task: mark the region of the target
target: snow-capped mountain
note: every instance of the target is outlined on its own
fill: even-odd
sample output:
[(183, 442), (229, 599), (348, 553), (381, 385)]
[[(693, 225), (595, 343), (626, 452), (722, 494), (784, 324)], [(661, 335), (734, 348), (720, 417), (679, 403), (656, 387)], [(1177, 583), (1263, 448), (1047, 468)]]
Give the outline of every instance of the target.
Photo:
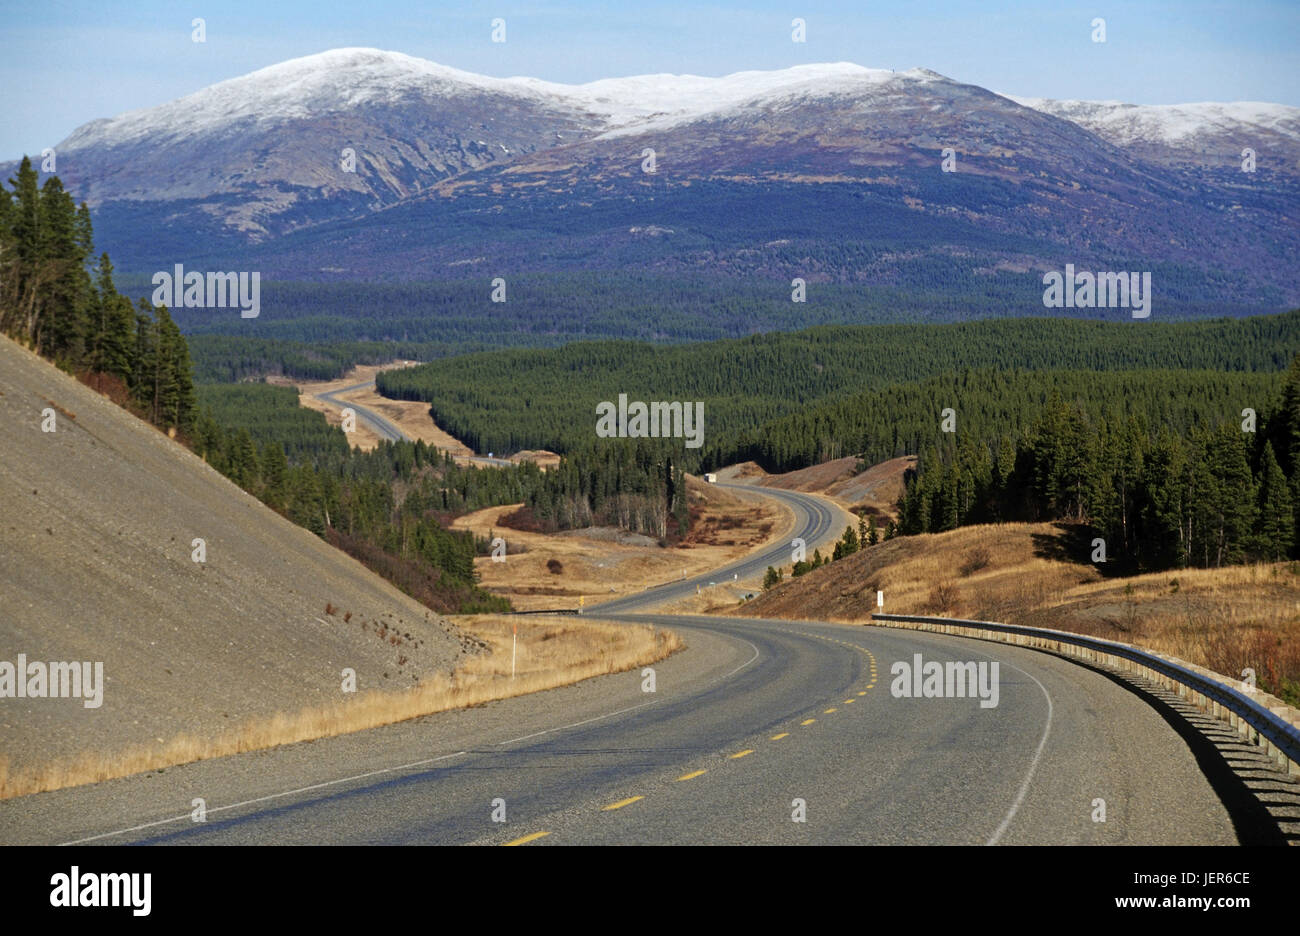
[(1241, 162), (1243, 148), (1266, 153), (1279, 171), (1300, 173), (1300, 108), (1265, 102), (1197, 103), (1170, 105), (1138, 105), (1112, 101), (1100, 102), (1007, 96), (1019, 104), (1071, 121), (1117, 146), (1141, 153), (1144, 157), (1184, 165), (1233, 165)]
[[(744, 72), (720, 78), (679, 75), (644, 75), (569, 86), (526, 77), (495, 78), (451, 68), (399, 53), (349, 47), (292, 60), (223, 82), (162, 105), (90, 122), (56, 145), (63, 181), (90, 203), (199, 201), (198, 210), (255, 239), (381, 207), (473, 170), (598, 135), (662, 127), (817, 89), (846, 94), (894, 79), (893, 73), (844, 63), (800, 66), (773, 72)], [(354, 172), (344, 168), (350, 150)]]
[[(465, 276), (497, 256), (517, 268), (560, 269), (603, 264), (794, 274), (815, 255), (826, 279), (901, 281), (894, 246), (904, 240), (923, 255), (928, 281), (947, 257), (961, 256), (974, 271), (1027, 270), (1058, 254), (1127, 256), (1188, 266), (1188, 282), (1229, 283), (1233, 293), (1273, 289), (1292, 295), (1300, 241), (1295, 220), (1300, 182), (1300, 108), (1255, 103), (1148, 106), (1011, 97), (918, 68), (897, 72), (840, 62), (722, 76), (642, 75), (576, 85), (479, 75), (394, 52), (349, 48), (296, 59), (232, 79), (160, 106), (91, 122), (57, 145), (59, 174), (76, 196), (91, 203), (101, 241), (126, 268), (147, 269), (177, 255), (256, 256), (263, 269), (281, 276)], [(793, 233), (807, 240), (794, 261), (766, 258), (764, 243), (790, 244)], [(1254, 149), (1259, 171), (1243, 173), (1241, 151)]]
[(198, 200), (200, 210), (256, 237), (380, 207), (459, 173), (597, 131), (607, 124), (558, 87), (530, 79), (496, 79), (461, 71), (397, 53), (363, 49), (341, 49), (283, 63), (214, 85), (166, 104), (83, 125), (55, 147), (63, 181), (93, 206), (116, 201), (168, 202)]
[[(844, 135), (964, 149), (983, 139), (986, 149), (1013, 149), (1017, 119), (998, 103), (1006, 99), (1070, 122), (1122, 149), (1193, 162), (1208, 152), (1217, 166), (1245, 146), (1284, 151), (1279, 167), (1296, 165), (1291, 153), (1300, 146), (1300, 109), (1268, 104), (1199, 104), (1161, 107), (998, 96), (920, 68), (898, 73), (840, 62), (710, 77), (658, 74), (567, 85), (523, 77), (493, 78), (390, 51), (346, 47), (285, 62), (217, 84), (165, 104), (85, 124), (56, 146), (64, 182), (93, 206), (116, 201), (200, 201), (200, 211), (256, 238), (389, 205), (472, 172), (577, 143), (648, 137), (688, 127), (753, 126), (776, 120), (816, 127), (828, 152), (843, 151)], [(973, 104), (992, 119), (979, 126), (951, 119)], [(726, 162), (744, 161), (744, 153), (730, 153)]]

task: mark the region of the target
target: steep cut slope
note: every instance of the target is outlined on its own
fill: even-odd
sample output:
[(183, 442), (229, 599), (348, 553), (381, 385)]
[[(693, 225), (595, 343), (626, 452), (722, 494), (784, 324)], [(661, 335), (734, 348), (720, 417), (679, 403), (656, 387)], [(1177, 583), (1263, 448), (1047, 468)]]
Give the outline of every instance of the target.
[[(0, 697), (0, 749), (13, 772), (86, 750), (115, 751), (131, 743), (150, 745), (184, 731), (204, 736), (234, 727), (245, 718), (343, 700), (342, 669), (355, 669), (357, 690), (411, 687), (427, 675), (446, 671), (463, 652), (458, 631), (345, 555), (271, 511), (177, 444), (8, 339), (0, 338), (0, 415), (8, 429), (0, 450), (0, 661), (87, 661), (104, 664), (102, 706), (87, 708), (82, 699)], [(193, 562), (194, 538), (205, 540), (206, 562)], [(41, 431), (45, 410), (53, 410), (56, 432)]]

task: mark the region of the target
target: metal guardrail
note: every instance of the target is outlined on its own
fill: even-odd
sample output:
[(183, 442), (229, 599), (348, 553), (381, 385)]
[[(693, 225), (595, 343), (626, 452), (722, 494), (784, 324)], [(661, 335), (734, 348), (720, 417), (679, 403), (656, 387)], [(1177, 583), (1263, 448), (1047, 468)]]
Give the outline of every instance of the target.
[[(874, 613), (871, 619), (883, 622), (917, 623), (935, 627), (978, 630), (1046, 644), (1048, 649), (1064, 652), (1064, 646), (1076, 647), (1096, 655), (1134, 663), (1139, 670), (1177, 688), (1181, 696), (1190, 695), (1192, 701), (1264, 747), (1289, 773), (1300, 773), (1300, 726), (1295, 719), (1300, 718), (1300, 712), (1259, 690), (1248, 694), (1208, 671), (1126, 644), (1056, 630), (950, 618)], [(1273, 700), (1277, 705), (1271, 709), (1252, 695)]]

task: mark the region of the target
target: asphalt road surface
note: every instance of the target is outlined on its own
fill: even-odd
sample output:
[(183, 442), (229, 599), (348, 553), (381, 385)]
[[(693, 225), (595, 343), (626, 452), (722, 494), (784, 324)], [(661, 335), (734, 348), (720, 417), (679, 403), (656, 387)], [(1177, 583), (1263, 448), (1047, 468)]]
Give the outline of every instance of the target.
[[(588, 609), (588, 616), (669, 626), (687, 639), (687, 648), (650, 669), (587, 680), (581, 684), (333, 738), (203, 762), (0, 803), (0, 843), (321, 844), (1221, 844), (1279, 840), (1235, 778), (1180, 722), (1113, 677), (1045, 653), (977, 640), (885, 628), (723, 617), (628, 613), (737, 574), (744, 578), (789, 559), (784, 543), (708, 576), (673, 583)], [(999, 663), (997, 705), (984, 707), (978, 698), (896, 698), (891, 667), (919, 656), (926, 662)], [(798, 534), (811, 543), (830, 529), (830, 509), (808, 494), (759, 489), (794, 509)]]
[[(769, 566), (780, 567), (791, 564), (792, 541), (784, 540), (757, 553), (710, 573), (652, 587), (641, 592), (591, 606), (588, 613), (604, 615), (646, 609), (681, 599), (720, 584), (761, 578)], [(816, 497), (798, 492), (736, 484), (721, 484), (717, 486), (735, 490), (756, 491), (783, 503), (794, 513), (795, 520), (792, 537), (805, 540), (807, 555), (811, 557), (814, 545), (826, 537), (843, 532), (835, 527), (834, 512), (826, 502)]]
[[(1051, 655), (974, 640), (877, 628), (741, 619), (650, 615), (684, 635), (691, 648), (654, 666), (654, 693), (638, 671), (351, 735), (204, 762), (0, 803), (0, 836), (5, 842), (195, 844), (269, 843), (498, 844), (813, 844), (1236, 843), (1241, 826), (1180, 735), (1150, 704), (1106, 676)], [(920, 653), (926, 660), (999, 661), (998, 707), (985, 709), (973, 698), (915, 699), (892, 696), (890, 665)], [(206, 822), (194, 822), (195, 798), (202, 798)], [(1106, 800), (1105, 822), (1095, 821), (1098, 799)]]

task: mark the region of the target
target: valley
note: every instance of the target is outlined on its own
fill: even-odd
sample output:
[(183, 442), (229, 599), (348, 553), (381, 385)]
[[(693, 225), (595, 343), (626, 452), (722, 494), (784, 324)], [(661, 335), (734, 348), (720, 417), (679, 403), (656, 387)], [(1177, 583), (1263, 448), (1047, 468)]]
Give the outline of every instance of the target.
[[(1134, 55), (1145, 18), (1114, 16), (1114, 46), (1016, 10), (926, 24), (878, 10), (915, 48), (843, 11), (843, 24), (705, 9), (645, 19), (633, 44), (623, 16), (597, 17), (607, 49), (558, 8), (482, 20), (451, 10), (368, 11), (365, 31), (322, 6), (288, 25), (258, 10), (194, 21), (192, 36), (151, 20), (121, 34), (121, 49), (169, 68), (109, 70), (93, 41), (74, 44), (111, 78), (81, 77), (92, 94), (50, 144), (0, 167), (0, 496), (0, 843), (8, 845), (1067, 845), (1300, 845), (1300, 100), (1274, 76), (1295, 71), (1274, 19), (1204, 13), (1214, 48), (1251, 35), (1256, 58), (1185, 55), (1179, 82)], [(1028, 851), (1032, 873), (992, 857), (973, 906), (1011, 906), (1026, 893), (1112, 895), (1099, 870), (1048, 880), (1059, 864)], [(1030, 31), (1039, 45), (952, 54), (988, 20)], [(239, 289), (176, 301), (190, 279)], [(942, 855), (916, 888), (950, 886)], [(866, 47), (885, 68), (842, 60)]]

